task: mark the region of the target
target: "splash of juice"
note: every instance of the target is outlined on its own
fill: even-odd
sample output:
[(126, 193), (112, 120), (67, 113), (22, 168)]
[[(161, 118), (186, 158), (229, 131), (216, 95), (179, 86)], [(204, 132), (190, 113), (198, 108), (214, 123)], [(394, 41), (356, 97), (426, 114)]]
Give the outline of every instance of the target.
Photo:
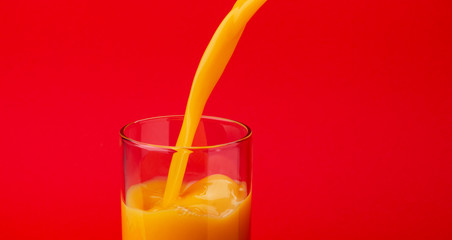
[[(267, 0), (238, 0), (217, 29), (203, 55), (195, 75), (188, 100), (182, 127), (175, 147), (191, 147), (195, 133), (207, 100), (214, 87), (218, 81), (231, 57), (245, 27), (248, 21), (265, 2)], [(163, 206), (168, 206), (172, 204), (179, 195), (181, 188), (186, 167), (190, 151), (182, 148), (173, 155), (169, 172), (163, 200)]]

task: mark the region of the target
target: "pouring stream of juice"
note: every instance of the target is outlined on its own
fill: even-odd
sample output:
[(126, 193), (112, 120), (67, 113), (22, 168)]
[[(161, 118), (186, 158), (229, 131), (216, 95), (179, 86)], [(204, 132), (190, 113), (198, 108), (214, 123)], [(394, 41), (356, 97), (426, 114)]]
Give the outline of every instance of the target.
[[(238, 0), (219, 26), (213, 36), (202, 57), (195, 75), (188, 100), (182, 127), (175, 147), (191, 147), (195, 133), (199, 123), (204, 107), (209, 96), (224, 70), (236, 46), (247, 23), (259, 8), (264, 4), (266, 0)], [(178, 196), (181, 188), (188, 159), (191, 152), (190, 150), (181, 148), (173, 155), (168, 175), (168, 179), (165, 189), (162, 205), (167, 206), (171, 205)]]

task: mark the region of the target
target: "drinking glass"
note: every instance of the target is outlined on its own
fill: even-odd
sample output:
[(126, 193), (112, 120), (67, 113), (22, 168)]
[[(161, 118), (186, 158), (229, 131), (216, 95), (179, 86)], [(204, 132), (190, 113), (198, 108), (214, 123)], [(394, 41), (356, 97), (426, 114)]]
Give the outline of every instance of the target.
[[(249, 127), (239, 122), (222, 118), (203, 116), (200, 121), (191, 148), (175, 147), (176, 143), (183, 120), (183, 116), (161, 116), (135, 121), (123, 127), (120, 132), (123, 150), (123, 185), (121, 191), (122, 234), (124, 240), (250, 240), (250, 216), (251, 194), (252, 154), (251, 131)], [(241, 200), (234, 203), (233, 207), (220, 214), (214, 211), (200, 211), (195, 207), (187, 208), (176, 204), (169, 208), (158, 208), (159, 197), (163, 194), (172, 158), (174, 153), (182, 150), (187, 150), (191, 152), (189, 156), (180, 193), (181, 197), (189, 186), (207, 177), (221, 176), (221, 179), (228, 179), (238, 184), (243, 191)], [(226, 200), (231, 196), (225, 196), (221, 199), (209, 199), (210, 190), (219, 186), (215, 184), (205, 185), (201, 195), (207, 205)], [(222, 180), (225, 184), (229, 182)]]

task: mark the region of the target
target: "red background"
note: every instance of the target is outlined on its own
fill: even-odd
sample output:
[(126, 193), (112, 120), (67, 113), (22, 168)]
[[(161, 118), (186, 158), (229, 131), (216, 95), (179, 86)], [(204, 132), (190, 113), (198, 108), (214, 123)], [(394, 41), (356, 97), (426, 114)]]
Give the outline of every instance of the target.
[[(254, 130), (254, 162), (253, 239), (452, 239), (452, 26), (450, 1), (421, 0), (333, 1), (269, 0), (250, 22), (232, 59), (206, 107), (206, 114), (244, 121)], [(0, 210), (0, 239), (121, 239), (119, 194), (121, 159), (118, 130), (126, 123), (146, 117), (183, 113), (191, 82), (201, 55), (216, 27), (233, 4), (234, 0), (116, 1), (101, 0), (19, 1), (0, 2), (0, 121), (1, 125)]]

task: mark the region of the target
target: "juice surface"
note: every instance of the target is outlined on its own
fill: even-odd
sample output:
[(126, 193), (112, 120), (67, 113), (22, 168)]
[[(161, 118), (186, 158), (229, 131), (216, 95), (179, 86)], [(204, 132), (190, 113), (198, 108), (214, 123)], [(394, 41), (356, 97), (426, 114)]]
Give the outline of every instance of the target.
[(249, 239), (250, 207), (251, 194), (247, 196), (247, 187), (245, 183), (235, 181), (226, 176), (217, 174), (209, 176), (196, 182), (184, 183), (180, 195), (171, 206), (161, 206), (166, 183), (166, 179), (151, 180), (131, 187), (126, 195), (127, 205), (122, 202), (123, 240), (171, 239), (190, 240), (245, 240)]

